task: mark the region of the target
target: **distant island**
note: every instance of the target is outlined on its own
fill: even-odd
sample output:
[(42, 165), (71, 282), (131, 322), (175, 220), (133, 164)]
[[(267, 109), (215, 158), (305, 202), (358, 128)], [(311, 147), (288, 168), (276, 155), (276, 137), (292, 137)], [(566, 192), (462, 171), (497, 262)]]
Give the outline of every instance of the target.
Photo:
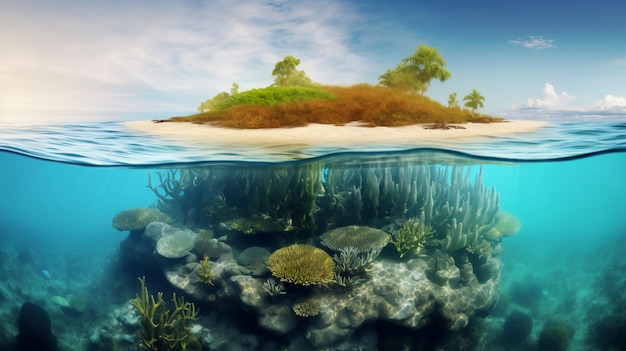
[(370, 127), (382, 126), (393, 127), (431, 123), (430, 129), (448, 129), (452, 124), (501, 122), (505, 119), (476, 113), (477, 108), (484, 107), (484, 97), (475, 89), (463, 98), (465, 109), (459, 106), (456, 91), (450, 94), (447, 107), (423, 95), (433, 79), (445, 82), (451, 75), (444, 67), (446, 63), (437, 50), (421, 44), (412, 55), (404, 59), (392, 70), (388, 70), (379, 77), (379, 85), (361, 84), (350, 86), (332, 86), (313, 83), (303, 70), (297, 70), (300, 60), (290, 55), (276, 64), (272, 74), (275, 78), (273, 86), (239, 92), (238, 85), (234, 82), (230, 93), (222, 92), (200, 104), (198, 114), (153, 121), (158, 122), (187, 122), (231, 128), (248, 129), (298, 127), (313, 123), (342, 126), (355, 121)]

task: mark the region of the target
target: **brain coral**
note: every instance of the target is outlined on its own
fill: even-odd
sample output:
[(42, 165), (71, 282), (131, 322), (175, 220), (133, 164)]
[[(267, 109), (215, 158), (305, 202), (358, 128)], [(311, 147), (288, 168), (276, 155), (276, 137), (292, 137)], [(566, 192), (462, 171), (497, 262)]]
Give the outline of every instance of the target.
[(145, 229), (151, 222), (170, 222), (171, 218), (158, 210), (153, 208), (134, 208), (119, 212), (113, 217), (112, 226), (116, 229), (120, 231), (128, 230), (129, 231)]
[(340, 250), (349, 247), (355, 247), (359, 252), (363, 253), (371, 251), (379, 251), (387, 245), (390, 239), (390, 235), (383, 231), (372, 227), (352, 225), (350, 226), (339, 227), (322, 234), (321, 239), (321, 244), (333, 250), (339, 251)]
[(310, 245), (298, 244), (294, 244), (277, 250), (270, 255), (267, 261), (267, 265), (273, 276), (277, 277), (282, 281), (305, 286), (329, 283), (333, 281), (334, 273), (334, 263), (332, 258), (323, 250)]

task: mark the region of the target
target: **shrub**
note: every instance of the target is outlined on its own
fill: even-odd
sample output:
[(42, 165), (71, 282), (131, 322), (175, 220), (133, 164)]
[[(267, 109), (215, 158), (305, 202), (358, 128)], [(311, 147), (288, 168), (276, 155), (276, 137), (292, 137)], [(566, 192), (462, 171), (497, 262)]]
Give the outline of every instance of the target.
[(245, 105), (264, 106), (273, 106), (316, 99), (335, 99), (334, 95), (328, 91), (320, 88), (304, 87), (268, 87), (266, 88), (248, 90), (231, 96), (227, 99), (216, 104), (216, 110), (222, 110), (237, 106)]

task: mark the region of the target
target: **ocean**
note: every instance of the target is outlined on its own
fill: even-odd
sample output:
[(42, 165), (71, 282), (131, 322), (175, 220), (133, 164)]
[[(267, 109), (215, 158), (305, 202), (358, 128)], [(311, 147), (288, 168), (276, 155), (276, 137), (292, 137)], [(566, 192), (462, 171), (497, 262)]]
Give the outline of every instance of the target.
[(626, 123), (620, 121), (554, 122), (532, 133), (412, 149), (392, 145), (298, 148), (282, 147), (258, 149), (187, 144), (127, 130), (122, 122), (21, 126), (0, 124), (0, 350), (11, 350), (27, 342), (19, 335), (34, 317), (23, 312), (26, 302), (49, 316), (48, 342), (66, 350), (626, 350), (625, 246), (626, 240)]

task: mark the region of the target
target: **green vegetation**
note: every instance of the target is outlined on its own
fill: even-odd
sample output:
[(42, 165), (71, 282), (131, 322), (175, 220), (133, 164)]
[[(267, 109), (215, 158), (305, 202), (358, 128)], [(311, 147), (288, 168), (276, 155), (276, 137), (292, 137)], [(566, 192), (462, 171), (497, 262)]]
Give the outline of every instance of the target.
[(301, 70), (296, 70), (301, 60), (292, 56), (287, 56), (281, 61), (277, 62), (272, 72), (274, 83), (269, 87), (239, 92), (239, 86), (234, 82), (230, 93), (222, 92), (202, 103), (198, 108), (198, 114), (181, 117), (174, 117), (170, 121), (191, 122), (201, 124), (210, 123), (224, 127), (252, 129), (259, 128), (274, 128), (303, 126), (312, 123), (343, 125), (355, 121), (362, 122), (369, 126), (401, 126), (422, 123), (436, 123), (442, 125), (449, 123), (487, 123), (503, 121), (503, 119), (476, 113), (476, 109), (483, 107), (485, 98), (474, 89), (470, 94), (464, 97), (466, 109), (460, 108), (456, 92), (450, 94), (447, 107), (424, 96), (432, 80), (446, 81), (452, 74), (444, 68), (448, 64), (436, 49), (420, 44), (413, 54), (405, 58), (393, 70), (388, 70), (379, 77), (379, 87), (361, 83), (350, 87), (326, 86), (315, 83)]
[(463, 99), (465, 101), (465, 106), (471, 109), (472, 116), (476, 115), (475, 114), (475, 110), (479, 108), (483, 108), (484, 106), (485, 97), (480, 94), (476, 89), (473, 89), (471, 93), (465, 96)]
[(502, 121), (502, 119), (477, 114), (473, 115), (469, 110), (463, 110), (458, 108), (450, 109), (427, 97), (420, 97), (413, 94), (380, 86), (372, 86), (367, 83), (348, 87), (328, 86), (322, 87), (337, 97), (333, 100), (323, 99), (310, 100), (272, 106), (252, 105), (245, 105), (235, 106), (222, 110), (212, 111), (184, 117), (173, 117), (172, 121), (192, 122), (200, 124), (209, 123), (214, 123), (220, 126), (234, 128), (270, 128), (303, 126), (312, 123), (343, 125), (357, 120), (369, 126), (401, 126), (422, 123), (432, 123), (442, 121), (449, 123), (484, 122), (485, 123)]
[(447, 64), (446, 62), (436, 49), (423, 45), (419, 45), (413, 55), (404, 58), (401, 63), (393, 70), (389, 70), (379, 77), (380, 84), (391, 88), (403, 90), (409, 92), (418, 91), (422, 97), (433, 79), (443, 82), (451, 77), (451, 73), (444, 68)]
[(274, 106), (298, 102), (302, 102), (317, 99), (336, 99), (335, 95), (328, 91), (320, 88), (291, 86), (289, 87), (270, 87), (245, 91), (229, 97), (215, 104), (214, 109), (219, 111), (238, 106)]
[(300, 63), (300, 59), (290, 56), (286, 56), (284, 59), (276, 64), (272, 74), (275, 78), (273, 86), (284, 87), (291, 86), (308, 87), (317, 85), (306, 75), (307, 74), (303, 71), (295, 69)]

